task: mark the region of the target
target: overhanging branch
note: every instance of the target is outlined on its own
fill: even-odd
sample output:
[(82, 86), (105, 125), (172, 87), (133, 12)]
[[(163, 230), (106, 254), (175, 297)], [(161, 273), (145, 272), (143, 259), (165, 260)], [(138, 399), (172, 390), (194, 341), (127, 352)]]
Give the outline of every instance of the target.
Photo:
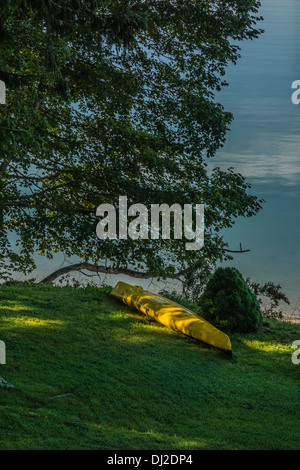
[(248, 249), (244, 250), (242, 249), (242, 245), (240, 242), (240, 250), (234, 250), (224, 249), (224, 251), (231, 253), (243, 253), (251, 251)]
[[(90, 264), (92, 263), (83, 262), (63, 267), (55, 271), (39, 282), (43, 284), (52, 282), (59, 277), (70, 272), (75, 271), (87, 270), (91, 272), (98, 273), (102, 273), (112, 275), (124, 274), (135, 278), (144, 279), (148, 279), (154, 277), (156, 277), (151, 274), (134, 270), (127, 268), (121, 268), (113, 269), (103, 266)], [(183, 280), (179, 277), (191, 271), (191, 267), (173, 274), (173, 279)], [(251, 251), (249, 250), (242, 250), (242, 247), (240, 243), (240, 251), (229, 250), (227, 249), (223, 251), (234, 253), (242, 253)]]
[(79, 263), (72, 265), (63, 267), (55, 271), (39, 282), (43, 284), (53, 282), (57, 278), (64, 274), (74, 271), (86, 270), (97, 273), (114, 274), (123, 274), (128, 275), (132, 277), (144, 279), (148, 279), (154, 276), (146, 273), (140, 272), (126, 268), (119, 268), (115, 270), (108, 268), (104, 266), (94, 265), (90, 263), (85, 262)]

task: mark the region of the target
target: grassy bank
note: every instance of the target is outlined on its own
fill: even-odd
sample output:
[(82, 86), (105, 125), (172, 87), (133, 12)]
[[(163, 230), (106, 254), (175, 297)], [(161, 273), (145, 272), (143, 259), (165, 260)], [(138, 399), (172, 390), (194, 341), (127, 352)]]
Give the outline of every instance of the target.
[(231, 336), (234, 357), (230, 360), (221, 352), (168, 329), (108, 296), (107, 290), (18, 284), (0, 287), (0, 339), (6, 342), (8, 364), (0, 366), (0, 375), (15, 385), (15, 390), (0, 389), (0, 449), (162, 449), (167, 450), (218, 449), (299, 449), (299, 366), (293, 364), (291, 358), (293, 341), (300, 338), (299, 326), (273, 320), (257, 334)]

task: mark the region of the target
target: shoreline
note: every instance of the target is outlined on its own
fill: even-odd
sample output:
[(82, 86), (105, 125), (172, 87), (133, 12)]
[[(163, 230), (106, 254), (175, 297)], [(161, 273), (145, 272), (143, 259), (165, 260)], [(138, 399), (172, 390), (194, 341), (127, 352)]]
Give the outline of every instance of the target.
[[(300, 311), (293, 313), (282, 312), (282, 317), (280, 321), (288, 322), (294, 324), (300, 324)], [(149, 284), (149, 280), (143, 280), (144, 282), (135, 283), (136, 285), (139, 284), (148, 291), (149, 288), (150, 287), (144, 284)], [(28, 279), (22, 279), (14, 278), (9, 280), (13, 282), (25, 283), (29, 281)], [(68, 281), (66, 284), (54, 282), (53, 286), (59, 287), (63, 287), (64, 285), (68, 285)], [(120, 277), (122, 278), (117, 280), (123, 280), (123, 277), (126, 283), (127, 276), (120, 275), (116, 277)], [(154, 294), (159, 290), (157, 284), (153, 290)], [(85, 283), (79, 281), (80, 287), (86, 287)], [(7, 283), (4, 279), (0, 281), (0, 285)], [(109, 283), (113, 288), (115, 283)], [(174, 288), (174, 284), (173, 287), (171, 282), (169, 287)], [(101, 287), (101, 283), (99, 286), (95, 285), (95, 287)], [(35, 283), (39, 286), (39, 281)], [(262, 307), (262, 313), (264, 313), (264, 309)], [(265, 318), (268, 319), (267, 315)]]
[(282, 313), (283, 317), (281, 320), (282, 321), (291, 323), (296, 324), (300, 323), (300, 315), (298, 314), (286, 314)]

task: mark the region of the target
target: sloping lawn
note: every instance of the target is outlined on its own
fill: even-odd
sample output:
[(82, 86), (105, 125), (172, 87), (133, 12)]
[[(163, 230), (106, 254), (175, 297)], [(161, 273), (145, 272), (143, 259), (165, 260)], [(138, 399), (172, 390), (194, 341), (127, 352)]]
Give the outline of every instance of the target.
[(108, 296), (109, 289), (40, 286), (29, 284), (0, 285), (0, 339), (6, 342), (8, 364), (0, 366), (0, 376), (16, 386), (13, 390), (0, 388), (0, 449), (107, 449), (116, 450), (135, 449), (189, 450), (196, 449), (299, 449), (299, 366), (291, 362), (292, 342), (300, 338), (299, 326), (275, 321), (256, 334), (231, 336), (234, 356), (231, 360), (222, 352), (170, 330)]

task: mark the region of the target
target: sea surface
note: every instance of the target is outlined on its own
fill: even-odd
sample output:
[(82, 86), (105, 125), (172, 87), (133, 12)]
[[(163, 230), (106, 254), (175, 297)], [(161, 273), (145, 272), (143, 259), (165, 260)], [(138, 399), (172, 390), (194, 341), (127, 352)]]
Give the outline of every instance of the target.
[[(291, 100), (292, 92), (292, 82), (300, 79), (300, 0), (262, 0), (261, 14), (265, 20), (260, 26), (266, 31), (258, 40), (241, 43), (241, 57), (236, 66), (229, 66), (226, 78), (230, 85), (222, 90), (217, 97), (227, 110), (233, 112), (234, 120), (225, 145), (212, 161), (212, 165), (224, 168), (232, 167), (244, 175), (252, 186), (251, 192), (266, 200), (263, 210), (255, 217), (238, 220), (235, 226), (223, 235), (232, 250), (238, 249), (241, 242), (244, 249), (250, 249), (249, 253), (234, 255), (234, 260), (226, 264), (236, 266), (244, 276), (260, 282), (272, 281), (282, 286), (282, 290), (290, 299), (291, 303), (289, 307), (283, 306), (285, 311), (292, 313), (300, 313), (300, 158), (300, 105), (294, 105)], [(37, 269), (30, 277), (40, 279), (61, 266), (78, 261), (77, 259), (65, 259), (63, 253), (50, 261), (39, 256), (36, 257)], [(93, 280), (114, 284), (121, 279), (156, 291), (164, 287), (172, 288), (172, 283), (159, 283), (154, 280), (141, 281), (120, 276), (95, 277), (89, 278), (79, 274), (79, 281)]]

